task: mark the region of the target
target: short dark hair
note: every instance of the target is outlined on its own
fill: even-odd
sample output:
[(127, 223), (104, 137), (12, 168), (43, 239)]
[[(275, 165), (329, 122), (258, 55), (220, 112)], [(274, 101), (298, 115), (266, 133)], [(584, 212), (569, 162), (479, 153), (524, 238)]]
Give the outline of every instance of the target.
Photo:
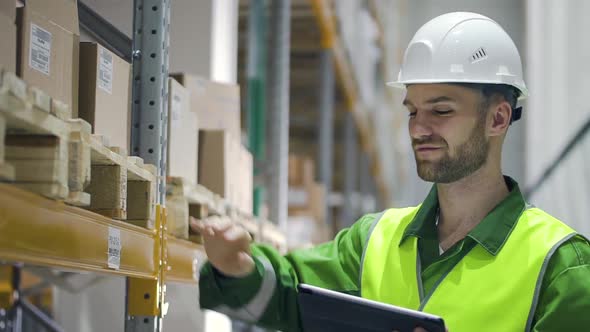
[(501, 96), (504, 100), (508, 102), (511, 107), (512, 111), (512, 117), (511, 122), (518, 120), (520, 117), (520, 110), (516, 110), (516, 106), (518, 98), (520, 95), (520, 91), (511, 85), (503, 84), (475, 83), (454, 83), (452, 84), (464, 87), (480, 91), (484, 97), (483, 104), (485, 110), (491, 103), (493, 97)]

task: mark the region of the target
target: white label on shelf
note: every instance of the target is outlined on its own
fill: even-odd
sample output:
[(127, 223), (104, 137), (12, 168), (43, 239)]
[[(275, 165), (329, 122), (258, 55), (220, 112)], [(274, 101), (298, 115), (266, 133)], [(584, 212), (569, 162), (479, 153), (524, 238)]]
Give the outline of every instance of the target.
[(112, 94), (113, 68), (113, 55), (108, 51), (100, 46), (99, 61), (97, 83), (99, 87), (107, 93)]
[(177, 95), (173, 95), (172, 97), (171, 110), (171, 127), (172, 129), (176, 129), (180, 128), (181, 124), (182, 116), (182, 99), (181, 97)]
[(51, 50), (52, 36), (50, 32), (32, 23), (31, 24), (30, 46), (29, 55), (29, 66), (34, 69), (48, 75), (50, 74), (50, 64)]
[(109, 226), (108, 241), (108, 267), (114, 269), (118, 270), (120, 266), (121, 254), (122, 245), (121, 240), (120, 230), (116, 228)]

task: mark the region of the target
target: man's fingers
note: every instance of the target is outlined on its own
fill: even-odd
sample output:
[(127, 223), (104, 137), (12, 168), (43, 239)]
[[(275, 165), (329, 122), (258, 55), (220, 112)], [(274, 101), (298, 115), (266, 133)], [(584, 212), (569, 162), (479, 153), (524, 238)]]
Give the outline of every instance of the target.
[(200, 220), (197, 219), (193, 217), (190, 217), (190, 221), (189, 223), (192, 229), (197, 232), (202, 233), (204, 233), (206, 227), (204, 223)]
[(212, 229), (217, 233), (221, 233), (225, 232), (232, 227), (232, 223), (228, 220), (225, 218), (220, 218), (218, 222), (211, 225)]
[(226, 231), (223, 235), (225, 240), (230, 241), (236, 241), (241, 239), (247, 242), (251, 241), (250, 240), (250, 237), (247, 231), (246, 231), (242, 228), (236, 225), (233, 226), (235, 227), (232, 227)]
[(428, 332), (428, 331), (421, 327), (418, 327), (414, 329), (414, 332)]
[(231, 227), (231, 223), (227, 217), (212, 216), (201, 220), (197, 219), (193, 217), (190, 217), (190, 225), (192, 229), (204, 235), (212, 236), (216, 233), (222, 233)]

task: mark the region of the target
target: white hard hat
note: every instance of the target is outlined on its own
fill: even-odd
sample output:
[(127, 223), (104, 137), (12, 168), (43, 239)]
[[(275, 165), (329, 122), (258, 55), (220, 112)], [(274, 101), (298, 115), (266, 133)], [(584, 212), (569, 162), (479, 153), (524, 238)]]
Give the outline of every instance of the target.
[(520, 91), (519, 100), (526, 98), (528, 91), (524, 82), (520, 55), (513, 41), (498, 23), (487, 17), (478, 14), (466, 12), (455, 12), (439, 16), (424, 24), (416, 33), (407, 47), (397, 81), (387, 83), (388, 85), (403, 88), (408, 84), (431, 83), (477, 83), (504, 84), (512, 86)]

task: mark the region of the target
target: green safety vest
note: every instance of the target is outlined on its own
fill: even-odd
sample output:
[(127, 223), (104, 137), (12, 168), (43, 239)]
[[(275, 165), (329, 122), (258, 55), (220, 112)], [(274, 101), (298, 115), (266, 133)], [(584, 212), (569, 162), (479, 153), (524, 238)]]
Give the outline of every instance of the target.
[(550, 257), (561, 244), (577, 234), (573, 229), (539, 209), (531, 208), (523, 212), (501, 250), (494, 256), (478, 244), (437, 282), (429, 294), (423, 294), (417, 237), (409, 237), (400, 245), (405, 229), (413, 219), (419, 207), (387, 210), (375, 224), (367, 243), (361, 265), (361, 297), (442, 316), (450, 332), (477, 331), (509, 332), (530, 330), (544, 273)]

